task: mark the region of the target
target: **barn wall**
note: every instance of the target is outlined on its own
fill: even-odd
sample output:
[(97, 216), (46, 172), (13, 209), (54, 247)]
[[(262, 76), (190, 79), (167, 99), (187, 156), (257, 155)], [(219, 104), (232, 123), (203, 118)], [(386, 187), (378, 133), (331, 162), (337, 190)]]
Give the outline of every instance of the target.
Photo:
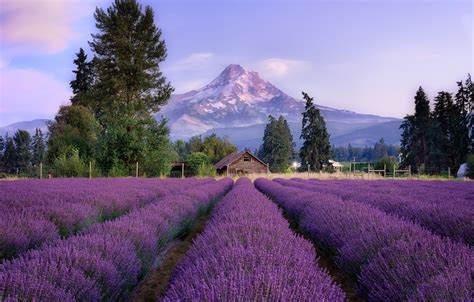
[(229, 168), (229, 173), (234, 174), (236, 174), (238, 170), (242, 170), (244, 174), (245, 173), (267, 173), (267, 166), (263, 164), (254, 158), (252, 157), (250, 162), (248, 161), (244, 161), (244, 155), (230, 165)]

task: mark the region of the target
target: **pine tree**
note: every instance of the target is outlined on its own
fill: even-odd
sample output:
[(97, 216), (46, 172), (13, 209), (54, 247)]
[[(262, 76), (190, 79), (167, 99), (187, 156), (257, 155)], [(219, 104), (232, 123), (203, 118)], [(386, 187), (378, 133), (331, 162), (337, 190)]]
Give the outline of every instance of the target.
[(384, 139), (382, 138), (374, 145), (374, 149), (373, 160), (379, 160), (387, 156), (388, 156), (387, 147), (384, 142)]
[(265, 128), (262, 147), (262, 150), (259, 155), (263, 160), (269, 164), (269, 167), (272, 172), (285, 172), (289, 166), (289, 160), (294, 157), (294, 144), (292, 135), (287, 121), (281, 115), (278, 120), (270, 115), (269, 118), (269, 122)]
[(91, 108), (93, 108), (91, 92), (93, 83), (93, 73), (92, 62), (87, 61), (87, 56), (81, 47), (79, 51), (76, 55), (77, 56), (73, 63), (76, 65), (76, 70), (72, 71), (75, 73), (75, 79), (70, 82), (70, 87), (72, 88), (74, 95), (71, 99), (72, 105), (79, 105)]
[(414, 115), (407, 115), (400, 127), (402, 130), (401, 146), (400, 151), (402, 155), (402, 166), (407, 167), (411, 165), (416, 172), (418, 168), (424, 168), (428, 160), (429, 152), (428, 142), (430, 139), (428, 133), (430, 130), (431, 124), (429, 99), (421, 86), (420, 86), (415, 95), (415, 111)]
[(303, 97), (306, 101), (305, 110), (302, 114), (303, 115), (302, 122), (302, 130), (300, 138), (303, 140), (303, 144), (300, 150), (300, 156), (303, 166), (308, 165), (314, 171), (320, 171), (324, 163), (327, 163), (331, 155), (329, 139), (329, 134), (327, 133), (326, 126), (324, 119), (321, 115), (319, 109), (317, 109), (313, 103), (313, 99), (306, 93), (302, 91)]
[(99, 93), (98, 97), (97, 111), (105, 114), (104, 118), (108, 120), (114, 120), (119, 114), (129, 118), (140, 119), (145, 119), (167, 102), (173, 90), (160, 70), (159, 65), (166, 57), (165, 41), (161, 39), (161, 32), (154, 23), (154, 14), (152, 8), (148, 6), (143, 10), (141, 5), (135, 0), (117, 0), (105, 11), (98, 7), (95, 12), (96, 26), (100, 33), (92, 35), (94, 39), (89, 43), (95, 55), (93, 63), (97, 78), (96, 87)]
[[(173, 89), (160, 70), (160, 63), (166, 59), (166, 50), (165, 43), (161, 36), (161, 32), (154, 23), (154, 14), (150, 5), (144, 8), (134, 0), (115, 0), (107, 10), (97, 8), (94, 16), (98, 33), (93, 35), (93, 40), (89, 44), (94, 54), (93, 64), (94, 76), (93, 94), (94, 100), (94, 105), (92, 109), (103, 128), (101, 139), (99, 164), (104, 168), (116, 165), (125, 170), (137, 161), (147, 161), (147, 156), (156, 157), (155, 146), (161, 143), (160, 149), (167, 150), (171, 148), (169, 137), (161, 135), (168, 132), (165, 122), (158, 124), (153, 115), (168, 101)], [(167, 173), (163, 169), (160, 173)]]
[(430, 126), (430, 107), (428, 98), (425, 93), (422, 87), (420, 86), (415, 96), (415, 105), (413, 137), (412, 142), (411, 151), (414, 157), (414, 163), (416, 167), (427, 164), (426, 163), (428, 155), (428, 146), (427, 148), (428, 135), (427, 133)]
[(456, 123), (458, 119), (458, 113), (451, 94), (444, 91), (440, 91), (435, 99), (434, 109), (432, 115), (432, 119), (434, 124), (431, 129), (432, 142), (430, 148), (430, 164), (436, 166), (439, 170), (444, 170), (448, 168), (456, 168), (456, 149), (459, 147), (455, 145), (455, 136), (457, 128)]
[(12, 137), (8, 137), (8, 133), (5, 138), (5, 146), (3, 154), (3, 162), (5, 169), (6, 173), (15, 173), (16, 171), (17, 154), (15, 149), (15, 145)]
[(457, 147), (453, 150), (453, 154), (454, 166), (457, 169), (461, 164), (465, 162), (468, 153), (470, 141), (469, 140), (469, 124), (470, 114), (469, 94), (470, 76), (466, 81), (466, 85), (461, 81), (457, 82), (458, 90), (455, 96), (455, 104), (453, 110), (457, 111), (456, 112), (454, 118), (453, 132), (452, 144)]
[(31, 148), (31, 136), (27, 131), (23, 130), (18, 130), (13, 137), (13, 140), (15, 145), (15, 149), (16, 157), (15, 166), (20, 169), (24, 169), (30, 165), (32, 157), (30, 146)]
[(43, 162), (45, 155), (46, 148), (43, 134), (42, 133), (41, 129), (37, 128), (35, 134), (32, 139), (32, 143), (31, 147), (32, 151), (32, 162), (34, 165), (38, 165), (39, 163)]

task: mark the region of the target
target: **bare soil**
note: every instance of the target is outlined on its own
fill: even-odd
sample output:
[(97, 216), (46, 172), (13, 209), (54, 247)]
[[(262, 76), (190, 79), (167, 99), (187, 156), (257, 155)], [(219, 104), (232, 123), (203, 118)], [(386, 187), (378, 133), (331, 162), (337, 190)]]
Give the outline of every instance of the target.
[(176, 240), (172, 242), (164, 252), (160, 255), (158, 257), (159, 266), (149, 272), (145, 278), (140, 284), (137, 290), (129, 301), (135, 302), (150, 301), (155, 301), (166, 294), (171, 280), (172, 275), (176, 266), (190, 248), (194, 240), (204, 229), (206, 222), (210, 215), (212, 208), (197, 219), (189, 231)]
[(321, 243), (311, 239), (305, 231), (301, 229), (295, 220), (284, 212), (282, 208), (281, 209), (283, 212), (284, 217), (289, 221), (290, 227), (293, 231), (312, 243), (316, 251), (316, 254), (318, 258), (318, 263), (320, 267), (325, 269), (332, 278), (339, 286), (346, 295), (348, 301), (352, 301), (356, 302), (367, 301), (367, 297), (366, 297), (359, 292), (356, 280), (352, 279), (349, 275), (340, 269), (337, 265), (335, 261), (335, 256), (325, 249)]

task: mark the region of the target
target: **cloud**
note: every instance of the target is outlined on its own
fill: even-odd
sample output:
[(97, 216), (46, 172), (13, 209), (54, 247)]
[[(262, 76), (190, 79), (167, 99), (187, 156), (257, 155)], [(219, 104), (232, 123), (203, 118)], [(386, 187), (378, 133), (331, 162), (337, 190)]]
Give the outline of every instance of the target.
[(214, 57), (214, 54), (209, 52), (201, 52), (197, 53), (192, 53), (184, 58), (181, 59), (175, 62), (176, 63), (171, 63), (169, 68), (168, 69), (168, 70), (173, 71), (179, 71), (201, 67), (205, 64), (209, 63)]
[(25, 69), (3, 68), (0, 73), (0, 114), (1, 120), (0, 124), (5, 124), (23, 119), (27, 119), (43, 117), (52, 117), (58, 110), (60, 105), (65, 105), (69, 103), (71, 92), (68, 86), (45, 74), (36, 70), (30, 69)]
[(265, 74), (280, 77), (285, 76), (293, 72), (300, 71), (308, 66), (308, 62), (300, 60), (287, 59), (277, 58), (270, 58), (261, 61), (258, 65), (260, 70)]
[(29, 0), (1, 0), (0, 25), (0, 43), (11, 49), (17, 50), (38, 51), (45, 53), (56, 53), (65, 49), (70, 41), (77, 35), (73, 29), (73, 25), (76, 20), (86, 14), (89, 15), (92, 10), (91, 1), (82, 1), (72, 0), (68, 1), (54, 0), (41, 1)]

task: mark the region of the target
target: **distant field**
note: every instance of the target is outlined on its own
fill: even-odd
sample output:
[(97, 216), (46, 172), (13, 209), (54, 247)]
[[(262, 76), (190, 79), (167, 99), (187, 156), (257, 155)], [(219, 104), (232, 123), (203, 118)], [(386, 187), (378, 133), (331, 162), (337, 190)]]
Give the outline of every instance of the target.
[(240, 178), (235, 183), (229, 178), (151, 179), (141, 178), (22, 180), (0, 182), (0, 300), (25, 301), (141, 301), (145, 300), (172, 301), (255, 301), (468, 301), (473, 290), (472, 277), (474, 271), (474, 182), (461, 182), (336, 179), (339, 174), (296, 173), (280, 175), (253, 175), (254, 182), (247, 178)]

